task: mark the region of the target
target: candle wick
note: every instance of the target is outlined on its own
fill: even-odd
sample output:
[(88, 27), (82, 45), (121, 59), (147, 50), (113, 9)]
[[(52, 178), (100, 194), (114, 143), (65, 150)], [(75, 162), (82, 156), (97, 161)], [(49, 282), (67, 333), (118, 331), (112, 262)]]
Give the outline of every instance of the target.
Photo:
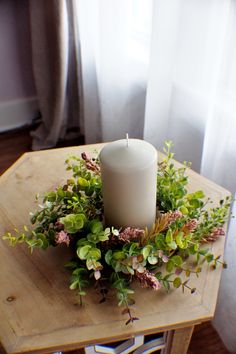
[(127, 148), (129, 145), (129, 134), (127, 132), (126, 137)]

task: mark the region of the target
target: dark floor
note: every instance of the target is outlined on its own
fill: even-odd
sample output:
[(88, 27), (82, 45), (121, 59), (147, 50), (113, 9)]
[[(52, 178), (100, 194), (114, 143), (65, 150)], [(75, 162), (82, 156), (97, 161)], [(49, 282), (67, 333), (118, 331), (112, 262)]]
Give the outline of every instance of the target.
[[(28, 128), (18, 130), (0, 134), (0, 175), (14, 162), (25, 152), (30, 151), (31, 147), (31, 139)], [(193, 334), (189, 349), (188, 354), (230, 354), (230, 352), (226, 350), (220, 338), (212, 326), (210, 322), (207, 322), (196, 326)], [(63, 142), (59, 143), (58, 147), (75, 145), (79, 145), (83, 144), (83, 140), (76, 140)], [(74, 351), (69, 354), (81, 354), (81, 351)]]

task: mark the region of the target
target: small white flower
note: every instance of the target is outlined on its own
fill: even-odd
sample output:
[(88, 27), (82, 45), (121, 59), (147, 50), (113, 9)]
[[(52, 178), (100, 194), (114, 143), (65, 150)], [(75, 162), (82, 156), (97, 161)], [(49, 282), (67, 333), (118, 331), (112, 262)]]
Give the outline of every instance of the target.
[(101, 277), (101, 272), (98, 270), (94, 272), (94, 276), (96, 280), (100, 279)]

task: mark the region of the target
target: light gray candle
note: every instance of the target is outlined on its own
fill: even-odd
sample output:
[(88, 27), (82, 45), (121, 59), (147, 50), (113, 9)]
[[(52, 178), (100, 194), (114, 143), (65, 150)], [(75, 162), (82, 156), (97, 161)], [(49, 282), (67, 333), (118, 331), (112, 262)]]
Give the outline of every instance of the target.
[(100, 152), (101, 173), (105, 220), (107, 226), (124, 227), (128, 226), (138, 228), (150, 228), (155, 221), (156, 213), (156, 188), (157, 166), (157, 151), (152, 145), (142, 140), (134, 139), (129, 139), (127, 135), (126, 139), (115, 141), (106, 145)]

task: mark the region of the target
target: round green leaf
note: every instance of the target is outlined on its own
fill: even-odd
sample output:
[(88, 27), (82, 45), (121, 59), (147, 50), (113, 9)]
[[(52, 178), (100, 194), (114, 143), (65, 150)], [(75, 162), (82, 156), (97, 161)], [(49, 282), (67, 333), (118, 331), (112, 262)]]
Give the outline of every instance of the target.
[(64, 225), (65, 231), (72, 234), (77, 232), (78, 231), (83, 228), (86, 218), (84, 214), (70, 214), (66, 216), (61, 218), (60, 219), (59, 221)]
[[(101, 258), (101, 253), (100, 249), (96, 248), (91, 248), (93, 249), (90, 249), (86, 258), (88, 258), (88, 257), (94, 260), (97, 260)], [(84, 247), (86, 247), (85, 245)]]
[(148, 245), (144, 247), (141, 252), (142, 252), (142, 254), (145, 260), (146, 259), (147, 259), (152, 249), (152, 246), (150, 245)]
[(169, 244), (173, 241), (173, 237), (172, 232), (171, 230), (168, 230), (165, 238), (166, 243)]
[(148, 262), (153, 265), (157, 264), (158, 260), (158, 258), (154, 256), (149, 256), (148, 258)]
[(176, 277), (173, 282), (173, 286), (176, 288), (179, 288), (180, 287), (182, 283), (181, 278), (177, 277)]
[(78, 180), (78, 184), (82, 187), (88, 187), (89, 185), (89, 181), (88, 181), (85, 179), (81, 177), (79, 177)]
[(86, 292), (84, 291), (80, 291), (79, 294), (81, 296), (85, 296), (86, 294)]
[(189, 212), (187, 207), (183, 206), (181, 206), (179, 210), (181, 211), (183, 215), (187, 215)]
[(194, 247), (194, 251), (196, 251), (197, 252), (199, 248), (199, 244), (195, 244)]
[(112, 250), (108, 250), (105, 255), (105, 260), (108, 265), (112, 264), (111, 263), (111, 262), (113, 255)]
[(181, 266), (183, 262), (182, 258), (178, 255), (174, 256), (171, 258), (172, 263), (173, 261), (175, 265), (179, 267), (180, 266)]
[(177, 245), (175, 241), (173, 241), (167, 244), (169, 248), (173, 249), (174, 251), (177, 247)]
[(166, 265), (166, 268), (167, 272), (172, 272), (174, 268), (174, 263), (170, 260), (169, 260)]
[(205, 197), (205, 195), (203, 191), (201, 190), (198, 191), (194, 193), (195, 197), (196, 198), (197, 198), (201, 199)]
[(101, 232), (103, 230), (103, 226), (102, 222), (101, 222), (98, 220), (93, 220), (90, 225), (91, 232), (95, 234)]
[(125, 253), (122, 251), (115, 251), (113, 254), (113, 259), (118, 260), (123, 260), (125, 257)]
[(77, 249), (77, 253), (78, 257), (82, 260), (85, 260), (87, 257), (89, 252), (92, 247), (91, 245), (86, 245), (82, 247)]
[(181, 248), (183, 248), (183, 243), (182, 240), (183, 242), (183, 237), (184, 233), (183, 232), (179, 232), (177, 235), (175, 240), (177, 245)]

